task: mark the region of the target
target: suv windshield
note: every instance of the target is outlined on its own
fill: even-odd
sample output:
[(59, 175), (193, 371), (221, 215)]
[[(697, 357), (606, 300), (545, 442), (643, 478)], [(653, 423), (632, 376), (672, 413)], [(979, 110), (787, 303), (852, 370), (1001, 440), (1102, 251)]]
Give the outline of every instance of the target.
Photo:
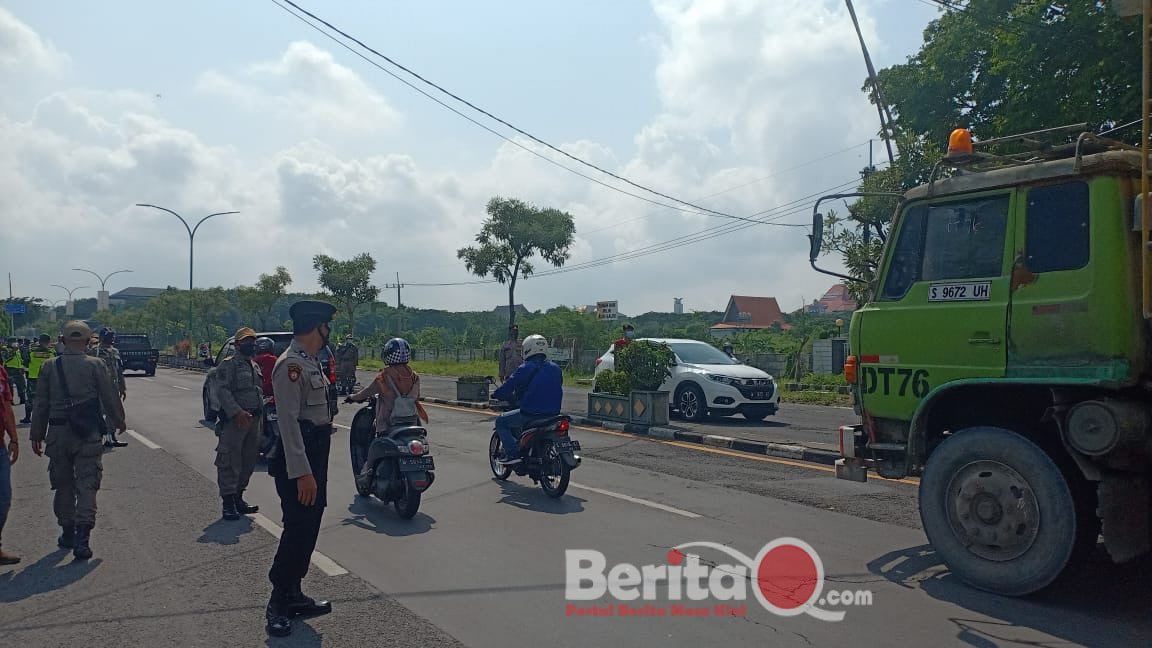
[(673, 342), (668, 344), (682, 363), (693, 364), (728, 365), (740, 364), (721, 351), (708, 344), (696, 342)]

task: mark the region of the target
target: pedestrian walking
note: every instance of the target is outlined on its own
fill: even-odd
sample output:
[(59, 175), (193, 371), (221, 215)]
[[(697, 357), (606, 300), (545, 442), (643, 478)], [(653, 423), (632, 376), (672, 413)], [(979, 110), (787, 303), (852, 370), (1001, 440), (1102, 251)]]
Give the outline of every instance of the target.
[[(2, 532), (6, 522), (12, 501), (11, 466), (15, 464), (19, 457), (19, 443), (16, 430), (16, 422), (12, 407), (12, 384), (4, 367), (0, 366), (0, 415), (0, 565), (12, 565), (20, 562), (20, 558), (2, 549)], [(3, 441), (6, 433), (10, 441), (5, 445)]]
[(37, 383), (44, 363), (50, 361), (55, 355), (53, 350), (51, 337), (46, 334), (40, 334), (38, 344), (29, 350), (29, 361), (27, 373), (27, 386), (28, 397), (25, 401), (25, 417), (19, 423), (27, 424), (31, 422), (31, 418), (35, 405), (37, 390)]
[(257, 334), (250, 327), (241, 327), (234, 336), (236, 353), (223, 359), (210, 376), (210, 388), (222, 414), (222, 419), (217, 426), (218, 442), (215, 462), (219, 492), (222, 502), (222, 517), (227, 520), (238, 520), (242, 514), (253, 514), (259, 511), (258, 507), (247, 503), (243, 497), (258, 459), (261, 435), (263, 395), (261, 369), (254, 361)]
[(292, 631), (291, 619), (326, 614), (332, 610), (329, 601), (316, 601), (303, 594), (301, 586), (317, 541), (326, 501), (328, 464), (335, 404), (328, 388), (330, 381), (317, 356), (328, 344), (335, 307), (326, 302), (305, 299), (290, 306), (294, 337), (288, 349), (278, 358), (273, 371), (273, 388), (279, 416), (280, 434), (275, 455), (269, 463), (268, 472), (274, 478), (283, 513), (283, 531), (269, 576), (273, 589), (266, 611), (266, 630), (272, 636), (288, 636)]
[(3, 356), (4, 366), (14, 390), (13, 395), (19, 397), (19, 402), (13, 404), (22, 404), (28, 401), (26, 378), (27, 367), (30, 363), (29, 349), (22, 338), (4, 348)]
[(520, 341), (518, 325), (513, 324), (509, 327), (508, 334), (508, 338), (502, 345), (500, 352), (498, 367), (499, 377), (501, 384), (518, 369), (523, 363), (523, 359), (522, 342)]
[[(114, 345), (115, 341), (115, 331), (104, 326), (94, 338), (97, 342), (96, 346), (89, 345), (87, 353), (102, 360), (111, 379), (118, 390), (121, 400), (126, 400), (126, 383), (123, 372), (123, 367), (118, 350)], [(128, 443), (118, 439), (114, 428), (108, 424), (105, 431), (104, 446), (108, 448), (117, 447), (126, 447)]]
[(91, 330), (83, 321), (73, 320), (63, 327), (66, 346), (61, 356), (45, 364), (39, 379), (32, 418), (31, 439), (33, 452), (38, 456), (48, 455), (50, 484), (54, 492), (54, 511), (62, 532), (57, 544), (62, 548), (72, 548), (76, 560), (91, 559), (90, 537), (96, 521), (97, 506), (96, 499), (101, 483), (103, 449), (101, 443), (105, 414), (119, 433), (126, 429), (123, 405), (102, 361), (84, 353)]

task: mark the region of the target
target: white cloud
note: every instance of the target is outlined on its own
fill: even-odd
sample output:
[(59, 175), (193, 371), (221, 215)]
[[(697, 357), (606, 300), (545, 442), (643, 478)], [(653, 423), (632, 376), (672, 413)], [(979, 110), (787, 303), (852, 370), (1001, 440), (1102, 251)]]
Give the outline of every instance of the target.
[(50, 43), (41, 38), (40, 35), (4, 8), (0, 6), (0, 73), (7, 75), (16, 73), (31, 74), (57, 73), (70, 63), (68, 57), (59, 51)]
[(311, 132), (336, 131), (364, 134), (393, 131), (402, 123), (402, 116), (384, 97), (350, 69), (336, 62), (332, 54), (307, 42), (293, 42), (278, 60), (251, 65), (236, 73), (210, 71), (203, 73), (197, 82), (197, 89), (204, 93), (224, 98), (253, 113), (275, 116), (307, 127)]

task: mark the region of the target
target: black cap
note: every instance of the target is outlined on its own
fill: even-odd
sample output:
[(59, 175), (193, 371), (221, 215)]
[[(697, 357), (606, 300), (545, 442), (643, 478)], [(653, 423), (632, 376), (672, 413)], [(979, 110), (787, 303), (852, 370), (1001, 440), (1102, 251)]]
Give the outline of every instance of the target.
[(627, 323), (623, 325), (623, 329), (626, 330), (634, 330), (634, 326), (630, 323)]
[(289, 310), (289, 314), (293, 322), (293, 332), (297, 334), (307, 333), (332, 320), (336, 307), (330, 303), (318, 300), (303, 300), (293, 303)]

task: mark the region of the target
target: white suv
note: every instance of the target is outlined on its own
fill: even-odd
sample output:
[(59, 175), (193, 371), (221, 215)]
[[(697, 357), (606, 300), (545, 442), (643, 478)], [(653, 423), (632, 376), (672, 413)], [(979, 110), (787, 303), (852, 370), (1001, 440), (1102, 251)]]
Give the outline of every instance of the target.
[[(663, 383), (661, 390), (670, 392), (670, 405), (686, 419), (700, 422), (710, 415), (725, 416), (740, 414), (751, 421), (760, 421), (770, 415), (776, 414), (779, 408), (780, 397), (773, 377), (764, 371), (744, 364), (706, 343), (694, 340), (676, 339), (646, 339), (650, 341), (669, 345), (676, 357), (675, 365), (671, 369), (671, 376)], [(614, 368), (614, 345), (596, 363), (595, 374)]]

